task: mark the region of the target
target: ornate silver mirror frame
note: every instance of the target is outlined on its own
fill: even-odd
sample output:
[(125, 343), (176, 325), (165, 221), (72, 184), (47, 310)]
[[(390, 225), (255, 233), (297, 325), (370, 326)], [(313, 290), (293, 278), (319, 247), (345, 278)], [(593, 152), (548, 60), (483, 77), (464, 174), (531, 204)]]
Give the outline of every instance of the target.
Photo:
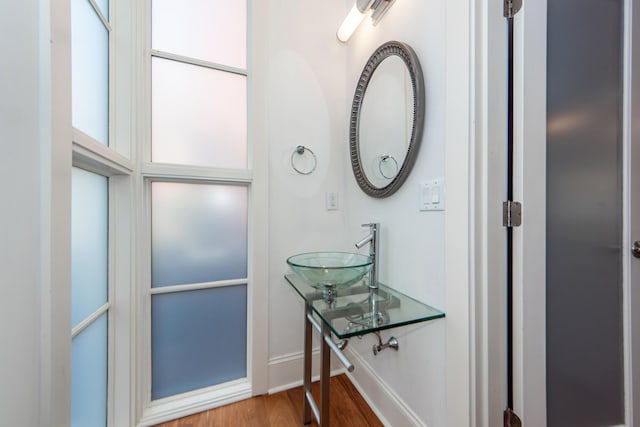
[[(370, 196), (378, 198), (388, 197), (397, 191), (407, 178), (416, 160), (423, 132), (425, 113), (425, 94), (422, 70), (416, 54), (410, 46), (401, 42), (391, 41), (381, 45), (369, 58), (358, 81), (353, 100), (350, 119), (350, 155), (353, 172), (356, 180), (361, 189)], [(362, 105), (367, 88), (375, 71), (382, 62), (391, 56), (398, 56), (406, 65), (411, 83), (413, 96), (413, 107), (411, 129), (406, 155), (394, 177), (383, 187), (374, 186), (363, 168), (360, 152), (360, 133)]]

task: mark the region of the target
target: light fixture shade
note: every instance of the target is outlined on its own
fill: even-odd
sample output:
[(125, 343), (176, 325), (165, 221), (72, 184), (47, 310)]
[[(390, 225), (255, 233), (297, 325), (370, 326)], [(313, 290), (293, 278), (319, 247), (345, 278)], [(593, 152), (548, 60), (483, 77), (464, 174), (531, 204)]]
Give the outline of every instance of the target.
[(386, 12), (389, 7), (395, 0), (356, 0), (354, 5), (338, 30), (337, 35), (338, 40), (342, 43), (346, 43), (367, 15), (371, 17), (372, 22), (375, 26)]
[(358, 7), (357, 2), (352, 8), (347, 16), (339, 28), (337, 32), (337, 37), (340, 42), (345, 43), (348, 41), (354, 32), (361, 23), (366, 15), (366, 13), (361, 12)]

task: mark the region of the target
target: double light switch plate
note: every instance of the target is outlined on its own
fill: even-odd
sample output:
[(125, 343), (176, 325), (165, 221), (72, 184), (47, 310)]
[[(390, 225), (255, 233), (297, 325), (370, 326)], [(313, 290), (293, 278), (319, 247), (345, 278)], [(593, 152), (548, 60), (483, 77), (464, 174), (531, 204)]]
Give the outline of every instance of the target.
[(422, 211), (445, 211), (446, 192), (444, 179), (440, 178), (422, 182), (420, 185), (419, 194), (419, 209)]

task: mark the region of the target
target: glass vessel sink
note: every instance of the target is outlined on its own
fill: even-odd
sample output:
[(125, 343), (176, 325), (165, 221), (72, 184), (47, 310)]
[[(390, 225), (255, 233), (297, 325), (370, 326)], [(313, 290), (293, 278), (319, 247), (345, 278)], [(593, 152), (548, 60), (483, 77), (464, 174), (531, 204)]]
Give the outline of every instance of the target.
[(344, 288), (353, 285), (359, 281), (371, 270), (373, 262), (370, 256), (355, 253), (341, 252), (313, 252), (299, 254), (292, 256), (287, 259), (287, 263), (296, 274), (304, 281), (308, 284), (317, 289), (324, 290), (334, 290)]

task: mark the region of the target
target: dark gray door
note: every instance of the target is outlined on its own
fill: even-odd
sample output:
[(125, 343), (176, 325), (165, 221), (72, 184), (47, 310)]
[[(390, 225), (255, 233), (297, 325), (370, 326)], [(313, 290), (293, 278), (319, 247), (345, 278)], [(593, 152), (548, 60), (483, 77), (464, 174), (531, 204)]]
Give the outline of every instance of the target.
[(546, 287), (547, 419), (549, 427), (570, 427), (609, 426), (625, 423), (624, 394), (623, 297), (623, 184), (622, 124), (623, 120), (623, 0), (548, 0), (547, 107), (547, 275)]

